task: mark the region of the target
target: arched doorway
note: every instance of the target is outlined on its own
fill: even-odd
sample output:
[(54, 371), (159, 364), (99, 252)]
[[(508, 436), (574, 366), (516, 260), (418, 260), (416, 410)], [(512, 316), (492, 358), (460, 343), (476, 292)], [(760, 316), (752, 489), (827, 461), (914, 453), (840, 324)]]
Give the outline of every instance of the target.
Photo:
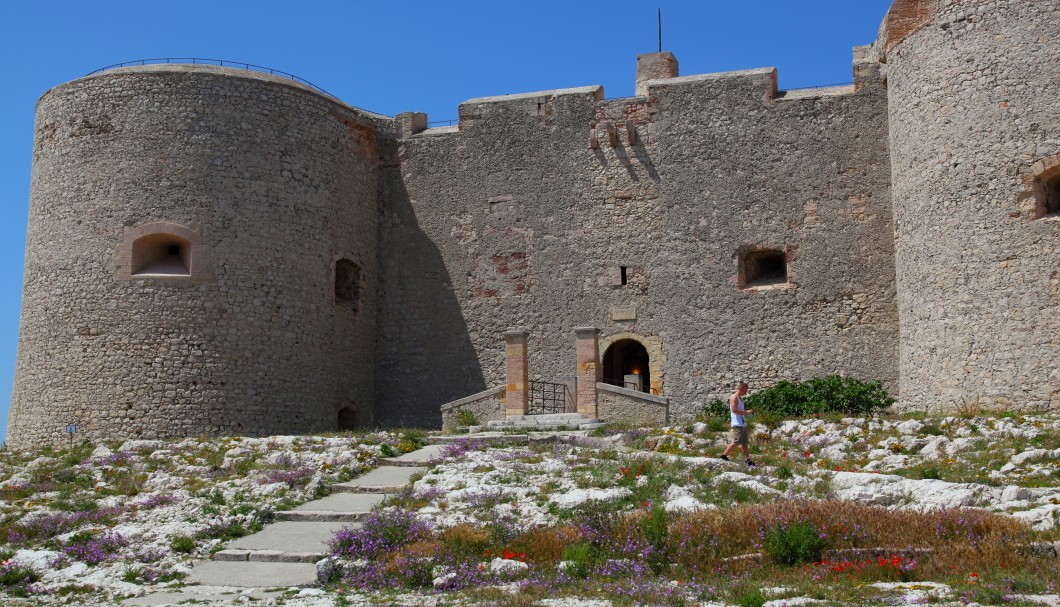
[(633, 339), (621, 339), (611, 344), (605, 351), (602, 357), (603, 367), (603, 381), (609, 384), (650, 393), (651, 388), (649, 358), (646, 348), (639, 342)]
[(354, 430), (357, 426), (357, 417), (356, 410), (350, 406), (346, 406), (339, 409), (337, 416), (337, 425), (339, 431), (347, 431)]

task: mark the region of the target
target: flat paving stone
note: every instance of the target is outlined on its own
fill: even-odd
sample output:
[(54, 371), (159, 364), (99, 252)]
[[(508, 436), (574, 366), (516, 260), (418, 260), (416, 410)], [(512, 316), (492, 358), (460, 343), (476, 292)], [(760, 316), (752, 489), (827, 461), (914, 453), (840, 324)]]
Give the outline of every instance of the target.
[(206, 603), (213, 604), (247, 604), (247, 599), (260, 600), (280, 596), (284, 591), (264, 591), (257, 589), (250, 589), (226, 587), (220, 588), (205, 586), (193, 586), (179, 592), (157, 592), (138, 597), (129, 598), (121, 602), (122, 605), (132, 607), (159, 607), (171, 605), (192, 605)]
[(280, 520), (293, 521), (326, 521), (351, 522), (363, 519), (371, 510), (385, 499), (385, 495), (378, 493), (334, 493), (326, 497), (303, 504), (291, 510), (276, 512), (276, 518)]
[(150, 594), (140, 597), (135, 597), (122, 601), (121, 605), (134, 606), (155, 606), (178, 605), (195, 601), (208, 601), (212, 603), (229, 602), (234, 603), (240, 595), (239, 593), (208, 595), (194, 594), (182, 592), (167, 592)]
[(428, 441), (433, 444), (446, 444), (464, 442), (468, 442), (493, 445), (497, 444), (510, 445), (526, 445), (528, 441), (527, 434), (512, 434), (501, 432), (475, 432), (470, 434), (450, 435), (436, 435), (428, 437)]
[(257, 533), (234, 540), (225, 547), (230, 550), (264, 550), (297, 553), (322, 553), (327, 551), (327, 542), (342, 528), (359, 526), (359, 523), (335, 522), (305, 522), (281, 521), (267, 526)]
[(316, 565), (307, 563), (257, 562), (226, 562), (206, 561), (195, 564), (186, 581), (212, 586), (267, 588), (283, 588), (311, 584), (317, 581)]
[(420, 464), (425, 464), (441, 458), (441, 454), (445, 449), (444, 445), (436, 445), (432, 444), (411, 452), (395, 457), (382, 459), (381, 461), (388, 465), (406, 466)]
[(333, 490), (337, 491), (367, 493), (393, 493), (401, 491), (404, 487), (410, 483), (410, 479), (413, 475), (426, 472), (429, 468), (416, 466), (380, 466), (362, 476), (347, 482), (334, 485)]
[(385, 496), (381, 494), (364, 494), (334, 493), (320, 499), (305, 503), (293, 509), (292, 511), (322, 511), (345, 512), (369, 512), (384, 500)]

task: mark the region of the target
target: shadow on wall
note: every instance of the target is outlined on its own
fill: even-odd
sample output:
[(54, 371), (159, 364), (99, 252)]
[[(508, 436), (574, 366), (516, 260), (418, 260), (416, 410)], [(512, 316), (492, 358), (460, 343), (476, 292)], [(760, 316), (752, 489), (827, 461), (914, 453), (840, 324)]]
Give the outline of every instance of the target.
[(387, 168), (382, 171), (380, 185), (381, 210), (379, 227), (380, 283), (376, 372), (376, 422), (383, 426), (441, 427), (440, 405), (483, 390), (486, 386), (480, 363), (471, 342), (468, 328), (453, 290), (453, 283), (437, 247), (419, 227), (415, 213), (398, 168)]

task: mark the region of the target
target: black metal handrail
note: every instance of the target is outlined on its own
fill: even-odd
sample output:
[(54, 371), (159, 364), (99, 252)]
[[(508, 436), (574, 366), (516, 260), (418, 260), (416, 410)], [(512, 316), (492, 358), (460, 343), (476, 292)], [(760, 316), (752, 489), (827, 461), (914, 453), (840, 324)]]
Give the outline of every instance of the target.
[(572, 413), (577, 411), (576, 403), (566, 384), (541, 381), (529, 381), (528, 414)]
[(427, 123), (429, 128), (433, 125), (439, 126), (443, 125), (447, 126), (451, 126), (459, 123), (459, 119), (448, 119), (444, 120), (440, 120), (430, 121)]
[[(634, 382), (629, 382), (622, 380), (602, 378), (600, 382), (640, 392), (644, 392), (643, 387)], [(649, 387), (648, 393), (655, 395), (659, 395), (657, 388)]]
[(100, 68), (85, 75), (90, 75), (118, 68), (140, 65), (169, 64), (196, 64), (237, 67), (243, 69), (261, 72), (284, 77), (305, 85), (323, 94), (338, 98), (320, 87), (300, 77), (285, 71), (258, 65), (227, 60), (202, 58), (152, 58), (124, 62)]
[(801, 87), (786, 89), (780, 89), (779, 92), (784, 93), (829, 88), (854, 85), (855, 81), (847, 81), (845, 82)]

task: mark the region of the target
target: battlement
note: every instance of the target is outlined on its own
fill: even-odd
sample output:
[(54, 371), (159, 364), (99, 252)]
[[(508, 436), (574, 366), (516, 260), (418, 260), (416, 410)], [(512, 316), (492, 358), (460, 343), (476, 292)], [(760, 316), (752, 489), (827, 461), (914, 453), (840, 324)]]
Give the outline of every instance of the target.
[(879, 95), (884, 93), (878, 64), (870, 46), (854, 48), (853, 82), (785, 91), (778, 88), (777, 68), (771, 67), (683, 76), (678, 75), (678, 62), (671, 52), (643, 54), (637, 57), (636, 96), (626, 98), (606, 98), (603, 86), (598, 85), (475, 98), (459, 104), (457, 124), (429, 129), (426, 114), (416, 113), (417, 125), (402, 130), (401, 137), (450, 135), (492, 120), (509, 121), (532, 117), (543, 118), (542, 124), (555, 124), (563, 111), (576, 111), (588, 103), (596, 106), (595, 114), (613, 114), (606, 107), (631, 105), (656, 104), (660, 98), (686, 86), (709, 89), (736, 102), (741, 97), (750, 102), (773, 101), (792, 101), (853, 95), (869, 91)]

